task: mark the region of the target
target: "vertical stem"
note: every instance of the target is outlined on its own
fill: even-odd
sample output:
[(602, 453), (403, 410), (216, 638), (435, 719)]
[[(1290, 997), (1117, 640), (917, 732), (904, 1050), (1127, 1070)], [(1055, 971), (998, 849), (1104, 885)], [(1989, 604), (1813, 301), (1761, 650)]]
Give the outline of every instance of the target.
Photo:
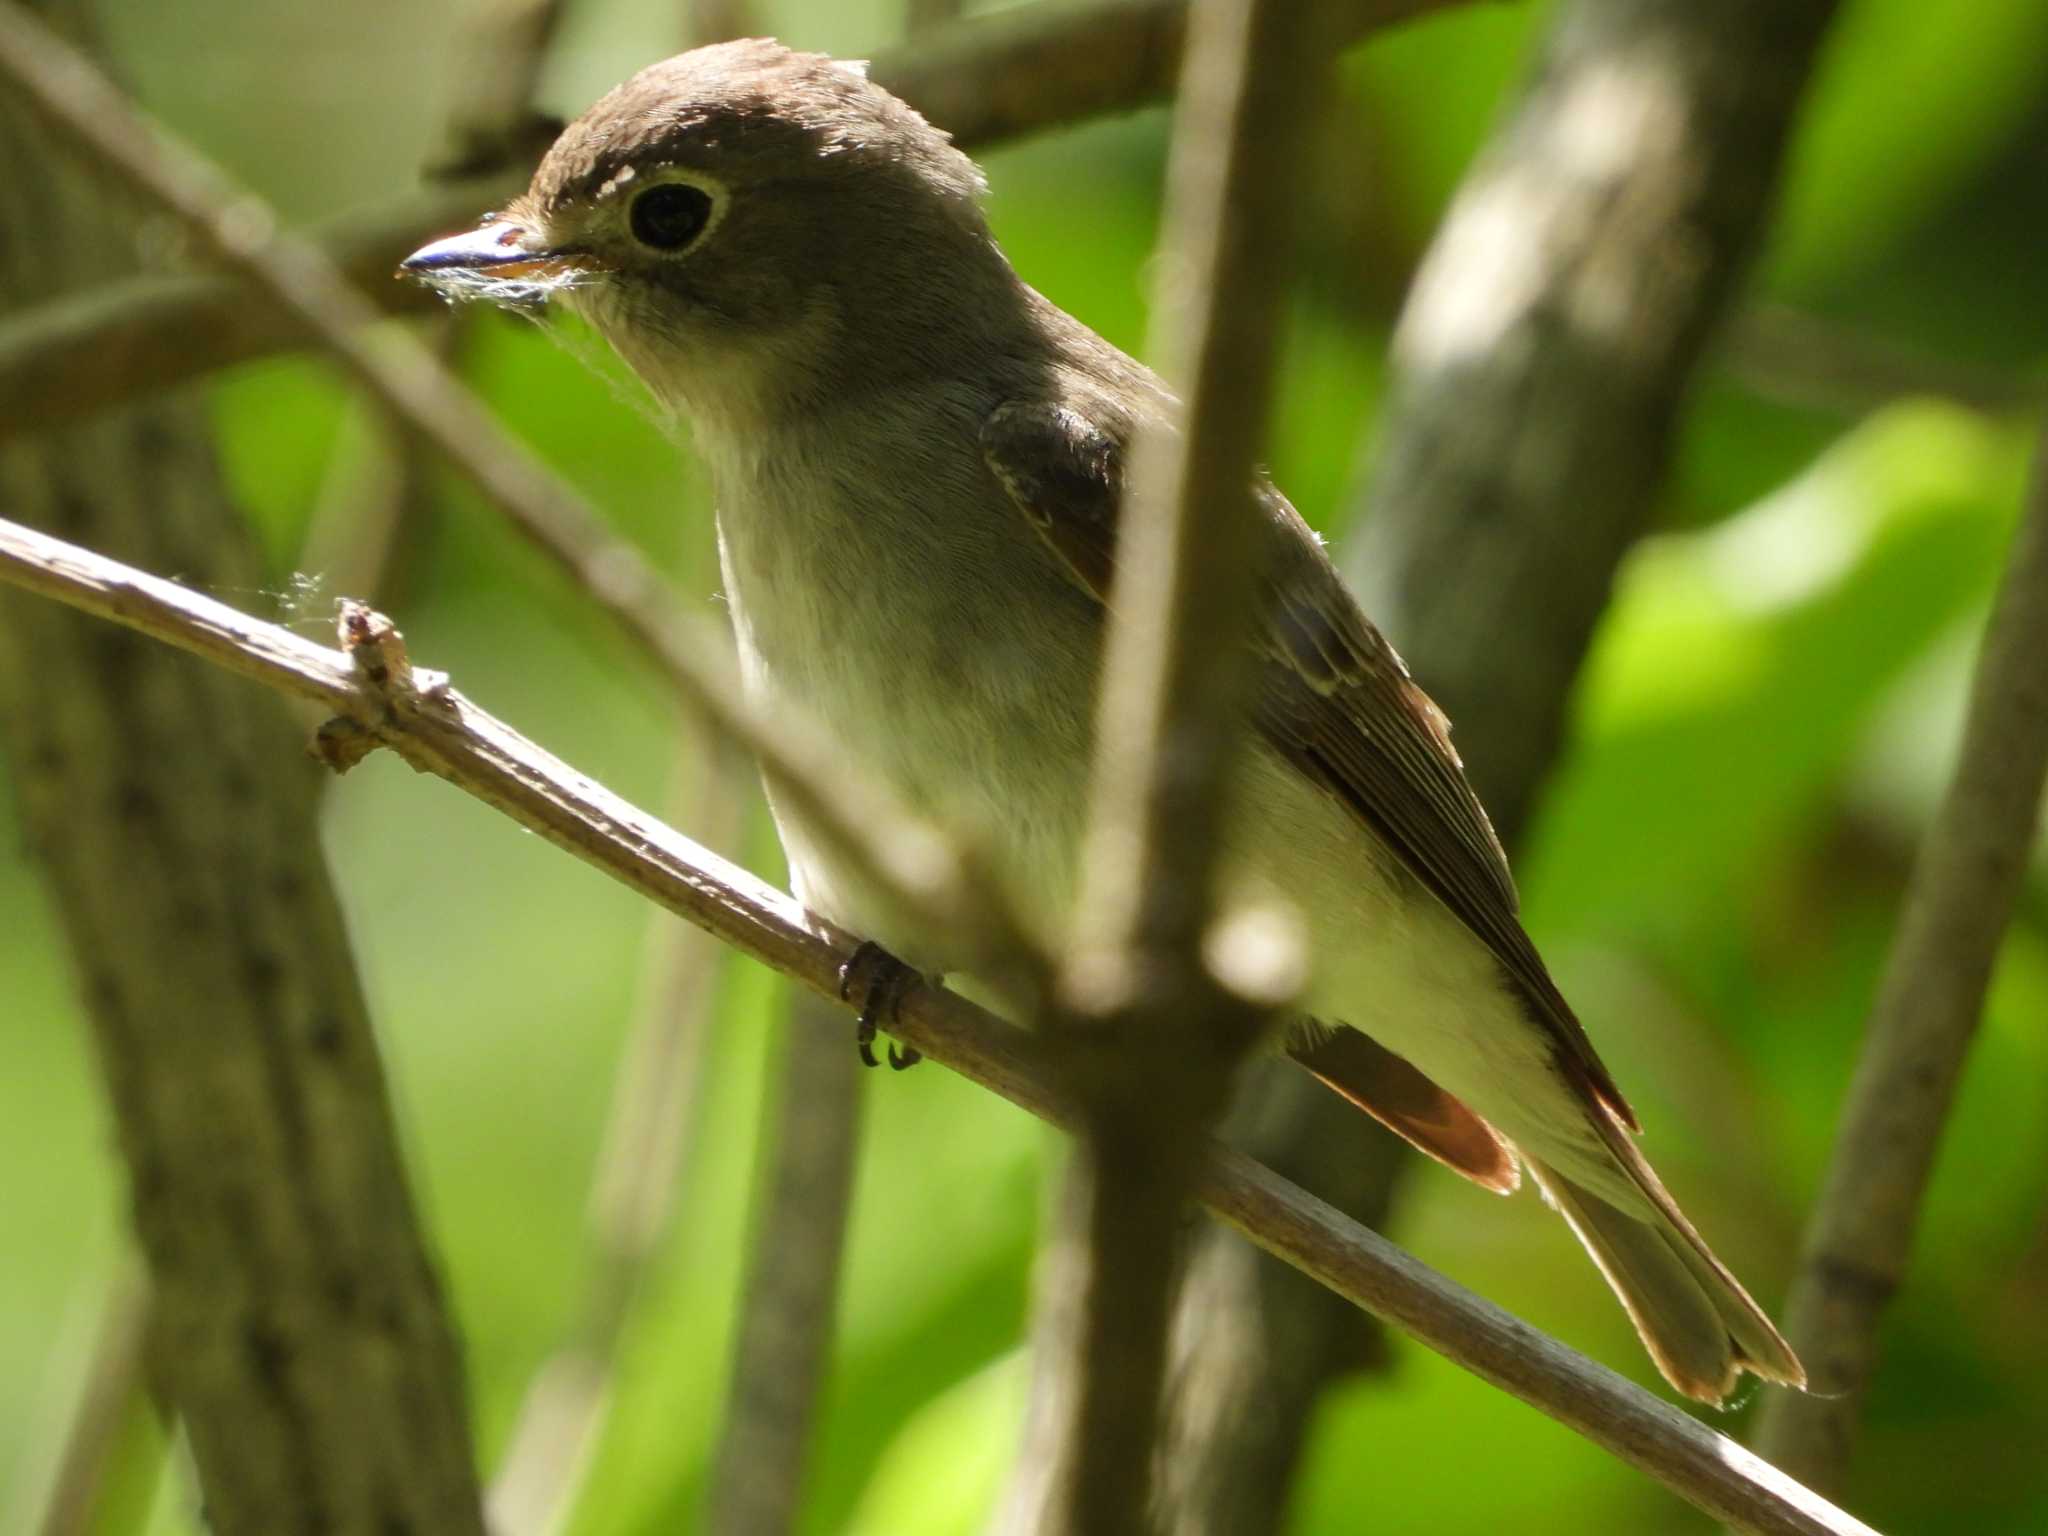
[[(540, 1536), (566, 1529), (606, 1418), (620, 1345), (634, 1313), (644, 1276), (668, 1233), (696, 1109), (703, 1044), (716, 1008), (724, 953), (707, 936), (658, 912), (650, 923), (645, 961), (628, 1042), (622, 1054), (587, 1206), (590, 1249), (583, 1297), (567, 1335), (530, 1381), (488, 1498), (494, 1536)], [(745, 808), (753, 802), (751, 766), (714, 742), (680, 754), (670, 797), (674, 821), (692, 826), (707, 847), (734, 848), (741, 840)]]
[(1788, 1311), (1790, 1337), (1813, 1377), (1811, 1396), (1775, 1395), (1766, 1402), (1758, 1440), (1764, 1454), (1824, 1494), (1845, 1487), (1865, 1392), (1876, 1369), (1883, 1313), (1906, 1272), (1926, 1186), (2038, 827), (2048, 757), (2048, 429), (2043, 430), (2024, 511), (1987, 626), (1974, 677), (1955, 772), (1919, 852), (1848, 1097), (1823, 1191), (1811, 1219)]
[(1082, 1109), (1082, 1137), (1068, 1193), (1087, 1233), (1078, 1330), (1045, 1369), (1075, 1373), (1071, 1411), (1047, 1487), (1049, 1530), (1120, 1536), (1145, 1528), (1181, 1219), (1205, 1131), (1224, 1103), (1233, 1066), (1254, 1037), (1259, 1011), (1213, 978), (1201, 955), (1250, 667), (1245, 639), (1263, 528), (1251, 491), (1267, 418), (1307, 107), (1324, 70), (1310, 8), (1296, 0), (1211, 0), (1194, 8), (1176, 119), (1154, 353), (1186, 401), (1183, 420), (1141, 427), (1119, 536), (1117, 601), (1106, 643), (1096, 774), (1073, 949), (1063, 980), (1062, 1050)]
[(862, 1068), (844, 1039), (844, 1011), (806, 994), (794, 994), (782, 1032), (777, 1110), (767, 1129), (768, 1166), (745, 1283), (742, 1319), (704, 1528), (709, 1536), (787, 1536), (796, 1526), (820, 1394), (829, 1357), (857, 1149)]
[[(1447, 709), (1470, 773), (1505, 844), (1513, 850), (1553, 762), (1587, 640), (1607, 606), (1613, 570), (1654, 518), (1685, 393), (1772, 211), (1775, 181), (1834, 1), (1569, 0), (1558, 7), (1524, 87), (1470, 174), (1423, 261), (1396, 343), (1402, 378), (1383, 424), (1379, 467), (1347, 548), (1346, 569), (1427, 690)], [(1176, 1536), (1259, 1536), (1283, 1528), (1293, 1455), (1326, 1382), (1361, 1358), (1361, 1319), (1298, 1298), (1287, 1275), (1241, 1252), (1232, 1234), (1204, 1233), (1191, 1257), (1174, 1388), (1173, 1480), (1166, 1503)], [(1383, 1210), (1394, 1170), (1384, 1132), (1315, 1085), (1274, 1075), (1255, 1090), (1260, 1113), (1246, 1148), (1351, 1212)], [(1599, 116), (1640, 126), (1593, 136), (1573, 133)], [(1263, 1380), (1261, 1414), (1238, 1411), (1248, 1381)]]
[(145, 1352), (149, 1307), (149, 1293), (140, 1275), (125, 1267), (104, 1299), (89, 1366), (55, 1468), (55, 1474), (38, 1527), (39, 1536), (87, 1536), (103, 1515), (108, 1474), (137, 1415), (149, 1411), (145, 1382)]

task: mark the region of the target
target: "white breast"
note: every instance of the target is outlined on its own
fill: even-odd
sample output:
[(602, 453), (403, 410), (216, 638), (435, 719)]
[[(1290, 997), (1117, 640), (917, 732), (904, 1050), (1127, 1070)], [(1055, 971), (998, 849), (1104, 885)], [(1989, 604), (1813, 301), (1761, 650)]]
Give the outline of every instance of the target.
[[(1099, 621), (1091, 603), (1059, 574), (986, 469), (965, 430), (923, 434), (918, 462), (882, 466), (871, 456), (823, 449), (844, 436), (820, 430), (778, 433), (770, 451), (710, 455), (719, 492), (721, 561), (745, 684), (769, 710), (795, 708), (823, 725), (862, 770), (878, 775), (908, 806), (976, 840), (1011, 882), (1011, 896), (1031, 918), (1055, 932), (1067, 907), (1085, 786)], [(812, 907), (930, 969), (947, 968), (945, 935), (914, 933), (782, 807), (776, 815), (799, 895)], [(902, 442), (907, 436), (870, 417), (868, 434)]]

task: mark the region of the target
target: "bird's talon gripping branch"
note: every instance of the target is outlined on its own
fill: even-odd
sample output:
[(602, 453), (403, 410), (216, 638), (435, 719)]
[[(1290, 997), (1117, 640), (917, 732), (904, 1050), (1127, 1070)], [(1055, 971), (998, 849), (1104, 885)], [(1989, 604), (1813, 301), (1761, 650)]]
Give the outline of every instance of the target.
[[(858, 1003), (856, 1046), (863, 1064), (872, 1069), (880, 1064), (872, 1048), (884, 1015), (892, 1019), (903, 998), (922, 979), (915, 970), (872, 941), (863, 941), (839, 971), (839, 995), (843, 1001)], [(923, 1058), (915, 1048), (891, 1043), (886, 1054), (892, 1070), (904, 1070)]]

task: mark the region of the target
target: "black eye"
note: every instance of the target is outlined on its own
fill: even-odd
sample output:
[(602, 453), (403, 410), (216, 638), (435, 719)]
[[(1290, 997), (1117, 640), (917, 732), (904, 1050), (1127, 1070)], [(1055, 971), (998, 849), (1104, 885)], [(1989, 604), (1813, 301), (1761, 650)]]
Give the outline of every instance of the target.
[(630, 227), (635, 238), (645, 245), (663, 251), (679, 251), (698, 235), (708, 222), (712, 209), (711, 197), (699, 187), (683, 183), (668, 183), (651, 188), (635, 197), (630, 210)]

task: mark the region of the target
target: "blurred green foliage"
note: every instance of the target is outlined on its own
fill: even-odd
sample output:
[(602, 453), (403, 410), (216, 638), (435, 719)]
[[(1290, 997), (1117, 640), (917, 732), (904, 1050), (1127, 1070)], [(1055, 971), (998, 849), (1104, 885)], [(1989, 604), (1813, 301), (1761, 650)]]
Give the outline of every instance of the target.
[[(1580, 694), (1576, 733), (1519, 864), (1531, 924), (1650, 1128), (1649, 1147), (1704, 1229), (1764, 1298), (1779, 1296), (1826, 1148), (1911, 849), (1942, 781), (1975, 632), (2017, 502), (2030, 426), (1919, 398), (1866, 415), (1785, 405), (1718, 371), (1696, 393), (1662, 533), (1628, 564)], [(464, 1335), (484, 1455), (501, 1453), (521, 1395), (574, 1316), (586, 1270), (585, 1193), (653, 919), (638, 901), (445, 787), (376, 758), (333, 790), (328, 831), (392, 1065), (405, 1136)], [(1948, 358), (2025, 375), (2048, 355), (2048, 11), (2035, 0), (1847, 0), (1764, 267), (1767, 293)], [(1054, 1136), (939, 1069), (871, 1079), (838, 1343), (803, 1528), (868, 1536), (954, 1536), (975, 1530), (999, 1487), (1024, 1403), (1028, 1272)], [(2037, 865), (1927, 1209), (1918, 1264), (1894, 1311), (1853, 1506), (1886, 1528), (1955, 1532), (2048, 1529), (2048, 894)], [(298, 218), (326, 216), (409, 185), (449, 94), (461, 8), (373, 0), (348, 8), (105, 0), (117, 56), (149, 104)], [(27, 1531), (124, 1243), (119, 1177), (51, 913), (15, 838), (0, 856), (0, 960), (6, 1051), (0, 1098), (0, 1536)], [(719, 1418), (780, 986), (745, 961), (725, 959), (673, 1232), (635, 1312), (573, 1529), (582, 1536), (692, 1529)], [(1386, 1373), (1349, 1382), (1319, 1415), (1293, 1519), (1295, 1531), (1699, 1531), (1706, 1523), (1575, 1437), (1413, 1347)], [(468, 494), (450, 485), (407, 542), (397, 612), (417, 654), (543, 743), (642, 803), (662, 804), (678, 742), (649, 672)], [(698, 474), (590, 347), (491, 316), (467, 331), (461, 363), (504, 417), (711, 605), (708, 514)], [(1361, 49), (1347, 69), (1347, 112), (1372, 149), (1378, 253), (1419, 251), (1548, 19), (1542, 4), (1457, 10)], [(1166, 118), (1152, 111), (990, 154), (995, 225), (1025, 276), (1121, 345), (1139, 349)], [(1338, 537), (1371, 450), (1395, 272), (1334, 268), (1300, 297), (1273, 465), (1308, 515)], [(1464, 1281), (1639, 1379), (1651, 1374), (1620, 1314), (1561, 1226), (1530, 1198), (1495, 1203), (1424, 1167), (1402, 1201), (1395, 1235)], [(251, 367), (211, 385), (232, 478), (275, 557), (275, 590), (223, 595), (322, 627), (328, 591), (292, 582), (299, 546), (354, 408), (321, 364), (296, 359)], [(565, 112), (681, 38), (672, 0), (575, 6), (545, 92)], [(788, 41), (860, 54), (892, 42), (899, 19), (883, 0), (786, 0), (759, 9)], [(167, 1478), (148, 1518), (109, 1529), (194, 1530), (181, 1483)]]

